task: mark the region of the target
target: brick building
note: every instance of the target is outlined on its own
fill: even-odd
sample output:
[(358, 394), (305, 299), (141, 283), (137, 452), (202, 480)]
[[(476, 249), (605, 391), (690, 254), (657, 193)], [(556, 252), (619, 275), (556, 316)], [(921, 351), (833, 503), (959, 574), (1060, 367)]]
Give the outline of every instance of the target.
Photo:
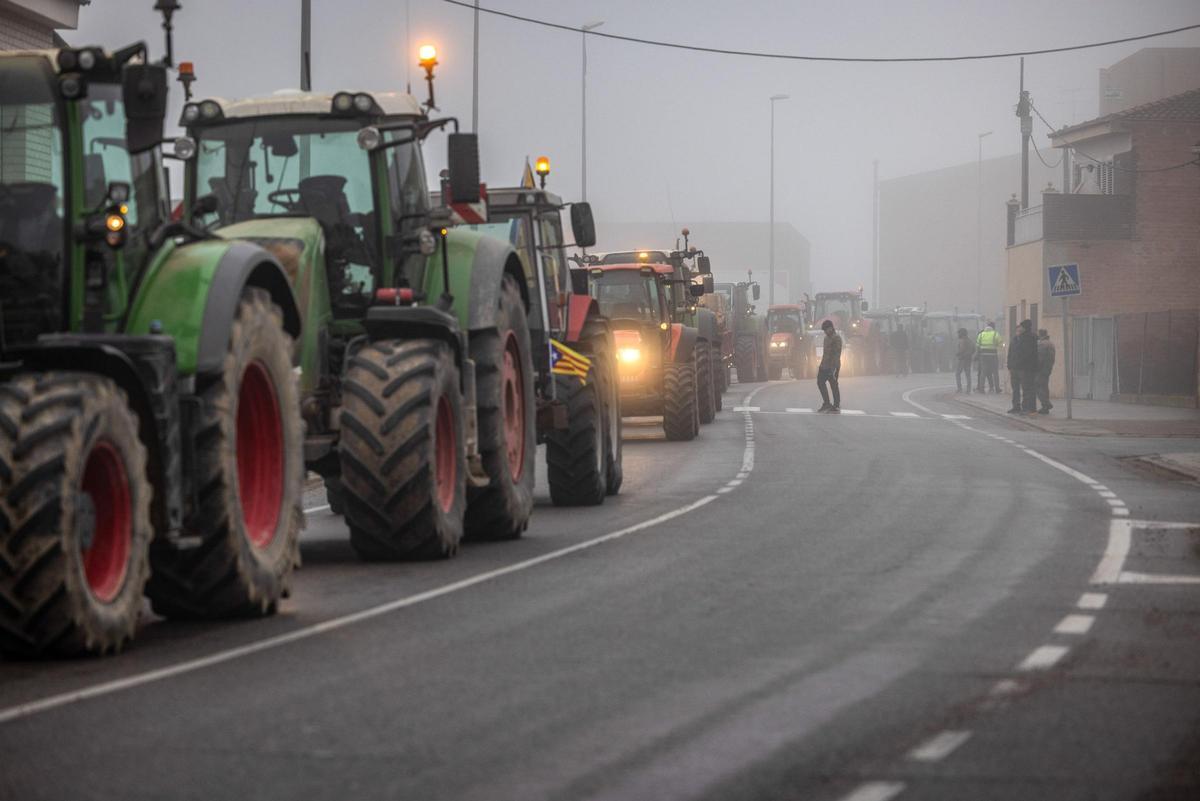
[[(1050, 140), (1069, 162), (1070, 193), (1044, 192), (1041, 205), (1020, 211), (1012, 200), (1008, 210), (1007, 287), (1008, 323), (1031, 317), (1037, 326), (1047, 328), (1061, 352), (1062, 328), (1060, 301), (1050, 299), (1045, 269), (1053, 264), (1079, 263), (1083, 295), (1070, 301), (1074, 397), (1198, 406), (1200, 319), (1200, 87), (1053, 132)], [(1065, 395), (1065, 373), (1060, 365), (1052, 377), (1052, 395)]]
[(60, 46), (62, 42), (55, 30), (76, 28), (80, 6), (89, 4), (90, 0), (0, 0), (0, 50), (46, 49)]

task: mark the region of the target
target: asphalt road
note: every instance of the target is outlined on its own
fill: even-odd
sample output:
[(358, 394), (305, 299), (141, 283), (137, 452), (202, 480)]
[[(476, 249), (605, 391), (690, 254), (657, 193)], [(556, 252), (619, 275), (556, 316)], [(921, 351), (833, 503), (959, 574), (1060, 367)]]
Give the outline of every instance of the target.
[(652, 422), (628, 428), (624, 492), (600, 508), (552, 508), (542, 481), (535, 521), (520, 542), (468, 546), (457, 559), (439, 563), (368, 565), (354, 559), (342, 523), (313, 496), (294, 593), (276, 618), (194, 626), (149, 620), (131, 650), (113, 659), (0, 664), (0, 799), (379, 799), (519, 801), (606, 799), (1195, 799), (1200, 788), (1200, 529), (1158, 523), (1200, 524), (1200, 488), (1133, 468), (1123, 461), (1140, 443), (1054, 436), (952, 402), (943, 376), (844, 379), (843, 416), (806, 413), (820, 403), (810, 382), (733, 385), (719, 419), (694, 443), (666, 443)]

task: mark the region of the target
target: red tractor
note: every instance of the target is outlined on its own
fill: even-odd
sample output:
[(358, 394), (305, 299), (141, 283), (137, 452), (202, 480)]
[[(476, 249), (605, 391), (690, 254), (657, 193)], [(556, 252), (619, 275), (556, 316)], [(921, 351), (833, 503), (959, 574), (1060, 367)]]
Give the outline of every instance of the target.
[(805, 347), (806, 315), (806, 306), (798, 304), (776, 304), (768, 308), (767, 325), (770, 338), (768, 353), (768, 376), (770, 380), (780, 380), (785, 366), (794, 380), (815, 376), (815, 366), (811, 359), (810, 349)]
[(810, 358), (814, 358), (819, 364), (824, 336), (821, 326), (827, 320), (832, 321), (837, 331), (843, 337), (843, 351), (841, 369), (842, 375), (862, 375), (867, 373), (869, 365), (867, 340), (871, 330), (871, 321), (862, 316), (868, 309), (868, 302), (862, 298), (862, 288), (854, 291), (817, 293), (811, 305), (812, 313), (808, 325)]

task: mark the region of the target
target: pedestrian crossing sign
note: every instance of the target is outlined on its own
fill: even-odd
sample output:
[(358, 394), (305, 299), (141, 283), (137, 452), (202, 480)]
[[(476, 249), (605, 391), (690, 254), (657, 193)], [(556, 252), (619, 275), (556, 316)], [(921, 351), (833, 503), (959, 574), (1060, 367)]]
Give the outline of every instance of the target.
[(1079, 269), (1079, 264), (1072, 264), (1048, 266), (1048, 278), (1051, 297), (1064, 297), (1081, 295), (1081, 285)]

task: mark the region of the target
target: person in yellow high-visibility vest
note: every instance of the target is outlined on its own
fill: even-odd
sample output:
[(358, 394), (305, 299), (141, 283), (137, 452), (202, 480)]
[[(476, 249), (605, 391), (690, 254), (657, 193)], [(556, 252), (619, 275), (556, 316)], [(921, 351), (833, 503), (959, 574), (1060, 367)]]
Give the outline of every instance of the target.
[(979, 333), (976, 341), (978, 373), (977, 392), (984, 392), (985, 378), (988, 385), (988, 391), (995, 393), (1000, 393), (999, 372), (999, 360), (998, 356), (1003, 340), (995, 329), (995, 322), (989, 321), (984, 330)]

